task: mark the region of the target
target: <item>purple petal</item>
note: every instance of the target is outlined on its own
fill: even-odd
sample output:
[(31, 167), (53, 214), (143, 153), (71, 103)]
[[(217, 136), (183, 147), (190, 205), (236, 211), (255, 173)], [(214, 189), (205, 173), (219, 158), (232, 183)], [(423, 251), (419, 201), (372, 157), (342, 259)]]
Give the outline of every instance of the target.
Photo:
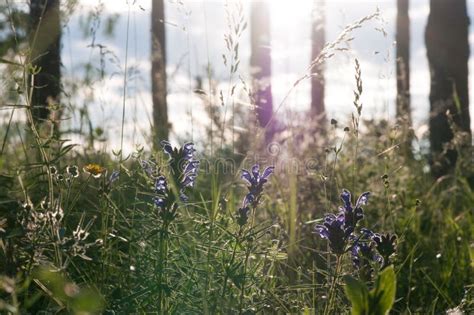
[(252, 193), (248, 193), (244, 199), (243, 203), (243, 207), (246, 207), (250, 204), (254, 202), (255, 198), (255, 197)]
[(252, 167), (252, 173), (255, 179), (258, 179), (259, 177), (259, 166), (260, 165), (256, 164)]
[(370, 230), (365, 228), (362, 228), (361, 231), (364, 235), (366, 237), (371, 237), (375, 234)]
[(351, 208), (351, 193), (347, 190), (343, 189), (343, 190), (340, 196), (344, 203), (346, 209)]
[(274, 166), (270, 166), (266, 168), (265, 169), (261, 177), (261, 179), (267, 179), (273, 172), (275, 167)]
[(356, 203), (356, 208), (361, 207), (359, 206), (365, 205), (367, 204), (370, 193), (371, 192), (364, 192), (366, 193), (361, 194), (358, 199)]
[(183, 145), (183, 149), (187, 152), (192, 151), (192, 152), (196, 151), (194, 149), (194, 144), (191, 142), (189, 142)]
[(154, 204), (158, 207), (159, 207), (163, 208), (165, 205), (165, 200), (162, 198), (158, 197), (154, 197), (153, 200)]
[(241, 178), (248, 182), (248, 184), (252, 185), (252, 179), (251, 175), (247, 170), (243, 169), (242, 172)]
[(196, 173), (199, 165), (199, 161), (195, 160), (196, 161), (190, 161), (186, 166), (183, 173), (185, 174), (190, 173)]
[(321, 238), (327, 239), (329, 238), (329, 234), (328, 230), (325, 226), (319, 225), (317, 225), (315, 229), (318, 234), (319, 234)]
[(190, 199), (182, 192), (184, 191), (180, 191), (180, 199), (182, 202), (186, 202)]
[(184, 159), (185, 158), (188, 159), (192, 159), (193, 157), (193, 155), (196, 150), (194, 148), (194, 144), (191, 142), (190, 142), (183, 145), (183, 151), (185, 155)]
[(114, 170), (111, 175), (109, 179), (109, 184), (111, 184), (117, 180), (119, 178), (120, 172), (116, 170)]
[(194, 185), (195, 177), (196, 176), (189, 175), (185, 177), (181, 183), (182, 186), (185, 187), (192, 187)]
[(155, 182), (155, 190), (158, 192), (165, 192), (167, 188), (167, 183), (165, 177), (161, 176), (157, 178)]
[(345, 215), (342, 213), (341, 213), (337, 216), (336, 221), (338, 221), (340, 223), (344, 223), (345, 221)]
[(165, 153), (166, 153), (171, 156), (172, 156), (173, 152), (173, 149), (171, 145), (168, 141), (164, 140), (160, 142), (163, 149)]

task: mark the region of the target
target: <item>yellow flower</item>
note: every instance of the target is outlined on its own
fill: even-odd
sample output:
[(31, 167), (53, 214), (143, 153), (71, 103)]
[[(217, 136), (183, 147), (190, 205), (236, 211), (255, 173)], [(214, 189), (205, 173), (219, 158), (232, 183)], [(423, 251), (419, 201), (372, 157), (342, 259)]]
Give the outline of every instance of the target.
[(106, 170), (104, 167), (103, 167), (97, 164), (93, 163), (89, 164), (88, 164), (83, 168), (84, 172), (91, 174), (94, 178), (98, 178), (107, 171)]

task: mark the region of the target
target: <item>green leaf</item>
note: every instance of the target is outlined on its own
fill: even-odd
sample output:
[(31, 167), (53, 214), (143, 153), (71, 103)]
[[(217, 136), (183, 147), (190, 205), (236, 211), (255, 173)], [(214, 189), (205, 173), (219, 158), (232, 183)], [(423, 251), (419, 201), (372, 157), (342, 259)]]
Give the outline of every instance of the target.
[(373, 302), (374, 310), (371, 310), (371, 313), (376, 314), (387, 314), (392, 307), (395, 300), (396, 288), (396, 278), (393, 266), (389, 266), (381, 272), (377, 278), (374, 289), (370, 293), (371, 302)]
[(346, 284), (345, 288), (345, 292), (352, 305), (352, 315), (364, 315), (369, 314), (369, 291), (364, 283), (350, 276), (344, 276), (344, 280)]

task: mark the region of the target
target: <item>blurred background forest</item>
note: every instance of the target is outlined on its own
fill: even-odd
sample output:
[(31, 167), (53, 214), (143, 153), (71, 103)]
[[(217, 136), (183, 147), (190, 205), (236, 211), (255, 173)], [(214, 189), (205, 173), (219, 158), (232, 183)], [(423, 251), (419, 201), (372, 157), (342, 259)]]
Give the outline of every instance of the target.
[[(338, 1), (331, 2), (302, 0), (295, 3), (279, 0), (266, 7), (254, 9), (268, 18), (259, 22), (268, 25), (251, 24), (251, 2), (244, 1), (239, 5), (231, 1), (167, 1), (155, 4), (153, 13), (151, 1), (65, 1), (60, 4), (59, 42), (55, 44), (59, 50), (54, 54), (45, 54), (44, 59), (59, 58), (60, 70), (59, 92), (51, 94), (61, 96), (61, 103), (72, 109), (62, 127), (76, 142), (87, 124), (107, 139), (107, 150), (118, 149), (120, 142), (113, 135), (120, 131), (122, 104), (126, 103), (124, 136), (129, 153), (136, 143), (147, 145), (153, 123), (159, 123), (153, 113), (158, 111), (157, 99), (152, 99), (152, 71), (161, 71), (152, 67), (151, 56), (160, 50), (155, 47), (152, 53), (152, 13), (157, 14), (153, 32), (166, 34), (166, 83), (167, 119), (172, 136), (203, 139), (205, 127), (210, 125), (209, 104), (218, 105), (221, 91), (224, 95), (235, 85), (235, 100), (240, 107), (251, 104), (239, 79), (250, 82), (256, 65), (251, 65), (252, 46), (250, 28), (235, 34), (233, 28), (239, 23), (253, 26), (256, 31), (263, 31), (268, 52), (272, 96), (275, 109), (282, 101), (295, 81), (305, 74), (323, 43), (335, 41), (346, 26), (359, 19), (380, 10), (380, 17), (350, 35), (354, 39), (340, 46), (346, 51), (329, 58), (320, 74), (324, 79), (319, 96), (312, 96), (311, 80), (301, 80), (280, 107), (277, 119), (282, 120), (286, 114), (307, 112), (319, 102), (329, 118), (341, 119), (351, 112), (354, 58), (358, 59), (363, 69), (365, 92), (361, 97), (366, 109), (366, 118), (394, 118), (397, 112), (397, 73), (409, 93), (410, 117), (413, 121), (415, 134), (420, 138), (428, 132), (430, 105), (430, 73), (425, 40), (425, 32), (430, 11), (430, 1), (364, 1), (357, 3)], [(8, 1), (2, 5), (2, 51), (6, 59), (25, 49), (33, 26), (27, 19), (39, 18), (42, 12), (30, 12), (28, 2)], [(8, 93), (14, 83), (6, 70), (3, 96), (8, 104)], [(463, 40), (470, 44), (473, 37), (450, 29), (453, 41)], [(225, 97), (223, 106), (215, 106), (222, 113), (232, 106), (229, 97)], [(233, 53), (237, 54), (238, 68), (233, 75), (230, 71)], [(447, 43), (439, 42), (434, 38), (433, 51), (445, 49)], [(401, 58), (409, 59), (402, 68), (397, 71), (396, 63)], [(233, 38), (237, 48), (226, 43), (225, 37)], [(3, 110), (3, 119), (8, 121), (11, 112)], [(202, 90), (208, 94), (205, 98), (195, 90)], [(469, 15), (469, 5), (460, 14)], [(22, 119), (19, 110), (12, 119)], [(228, 60), (227, 66), (223, 61), (223, 54)], [(466, 72), (473, 65), (468, 62)], [(12, 25), (17, 33), (15, 40)], [(248, 128), (237, 124), (236, 128)]]

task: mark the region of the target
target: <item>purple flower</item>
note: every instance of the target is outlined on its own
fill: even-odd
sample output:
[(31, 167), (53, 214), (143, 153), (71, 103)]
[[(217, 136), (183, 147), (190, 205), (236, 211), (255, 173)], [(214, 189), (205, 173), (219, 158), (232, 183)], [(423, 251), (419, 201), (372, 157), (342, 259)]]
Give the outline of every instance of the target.
[(160, 143), (163, 149), (163, 151), (171, 157), (173, 157), (173, 149), (171, 145), (168, 141), (164, 140), (160, 142)]
[(194, 144), (191, 142), (184, 144), (182, 149), (183, 151), (183, 157), (188, 160), (191, 161), (194, 157), (194, 152), (196, 151), (194, 148)]
[(384, 234), (374, 233), (371, 238), (375, 242), (377, 250), (383, 259), (383, 268), (387, 267), (390, 263), (390, 258), (396, 251), (397, 235), (388, 233)]
[(167, 154), (170, 158), (169, 163), (174, 181), (177, 184), (179, 199), (184, 202), (190, 200), (186, 194), (186, 189), (194, 186), (198, 171), (199, 165), (199, 161), (194, 159), (194, 155), (196, 151), (192, 142), (185, 143), (181, 148), (173, 148), (168, 141), (161, 141), (161, 145), (165, 154)]
[(363, 280), (368, 281), (371, 279), (373, 271), (373, 263), (379, 263), (383, 260), (377, 253), (374, 248), (374, 243), (370, 240), (357, 240), (352, 247), (351, 251), (353, 264), (359, 275)]
[(326, 214), (323, 225), (316, 225), (316, 232), (323, 238), (328, 240), (331, 249), (335, 254), (340, 255), (346, 252), (350, 240), (356, 239), (353, 233), (354, 233), (357, 223), (363, 218), (363, 210), (361, 206), (367, 204), (369, 193), (367, 192), (362, 194), (358, 199), (354, 208), (351, 199), (351, 193), (347, 190), (343, 190), (340, 196), (343, 202), (343, 206), (339, 207), (339, 212), (337, 216), (333, 214)]
[(257, 206), (261, 197), (263, 190), (263, 185), (267, 182), (269, 177), (274, 171), (274, 166), (269, 166), (265, 168), (265, 169), (260, 176), (260, 169), (258, 164), (256, 164), (252, 167), (251, 172), (244, 169), (242, 171), (241, 178), (248, 183), (248, 189), (249, 191), (244, 199), (242, 208), (244, 208), (251, 204), (252, 208)]
[(263, 185), (264, 184), (268, 181), (268, 177), (272, 174), (274, 170), (274, 166), (268, 166), (263, 172), (261, 176), (259, 170), (259, 166), (260, 165), (256, 164), (251, 168), (251, 173), (247, 170), (243, 169), (242, 172), (241, 178), (248, 182), (248, 184), (255, 186), (259, 185), (259, 184)]
[(344, 214), (345, 227), (354, 231), (357, 224), (364, 216), (363, 213), (363, 209), (360, 207), (367, 204), (370, 193), (368, 192), (363, 193), (358, 199), (354, 208), (351, 201), (351, 193), (347, 190), (344, 189), (340, 196), (345, 206), (339, 208), (340, 212)]
[(110, 176), (109, 179), (109, 185), (110, 185), (115, 182), (115, 181), (119, 179), (120, 173), (119, 171), (115, 170), (114, 170)]
[(338, 255), (342, 255), (346, 250), (347, 245), (352, 232), (352, 231), (344, 228), (344, 217), (341, 213), (337, 216), (333, 214), (327, 214), (324, 219), (324, 223), (321, 225), (316, 225), (315, 231), (319, 234), (321, 238), (328, 239), (330, 247), (333, 252)]
[(168, 185), (165, 177), (164, 176), (160, 176), (155, 179), (154, 190), (156, 196), (153, 197), (153, 201), (155, 205), (156, 206), (162, 209), (165, 208), (168, 202), (169, 193), (168, 189)]
[(153, 197), (153, 201), (155, 205), (156, 206), (160, 208), (164, 208), (166, 205), (166, 200), (164, 198), (158, 197)]
[(155, 181), (155, 193), (159, 193), (163, 194), (167, 193), (167, 185), (166, 178), (163, 176), (159, 176)]

